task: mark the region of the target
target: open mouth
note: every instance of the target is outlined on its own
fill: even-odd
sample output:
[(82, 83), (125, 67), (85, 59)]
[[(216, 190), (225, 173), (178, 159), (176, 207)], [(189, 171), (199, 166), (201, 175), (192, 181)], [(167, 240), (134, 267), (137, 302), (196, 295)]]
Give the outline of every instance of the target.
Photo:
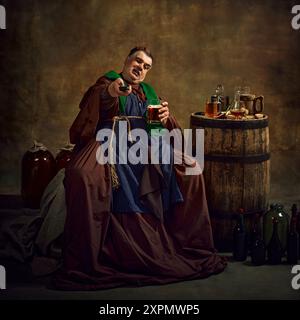
[(136, 69), (133, 69), (132, 72), (136, 77), (139, 77), (140, 76), (140, 72)]

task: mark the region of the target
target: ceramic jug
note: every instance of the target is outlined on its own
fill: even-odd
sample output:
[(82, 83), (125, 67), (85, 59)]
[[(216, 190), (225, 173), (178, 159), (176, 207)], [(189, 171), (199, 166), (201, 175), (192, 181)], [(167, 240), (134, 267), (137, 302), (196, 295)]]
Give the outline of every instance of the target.
[(249, 112), (249, 115), (253, 115), (258, 113), (262, 113), (263, 112), (264, 104), (264, 97), (260, 95), (261, 96), (256, 96), (253, 94), (241, 94), (240, 96), (240, 100), (245, 107)]

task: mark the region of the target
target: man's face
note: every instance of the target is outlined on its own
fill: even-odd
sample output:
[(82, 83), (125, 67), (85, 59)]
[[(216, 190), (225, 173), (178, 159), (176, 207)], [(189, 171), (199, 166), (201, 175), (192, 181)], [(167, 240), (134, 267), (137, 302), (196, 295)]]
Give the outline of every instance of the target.
[(151, 69), (152, 65), (152, 61), (151, 57), (150, 57), (142, 51), (137, 51), (126, 59), (122, 72), (124, 79), (130, 83), (137, 84), (141, 82), (145, 79), (147, 72)]

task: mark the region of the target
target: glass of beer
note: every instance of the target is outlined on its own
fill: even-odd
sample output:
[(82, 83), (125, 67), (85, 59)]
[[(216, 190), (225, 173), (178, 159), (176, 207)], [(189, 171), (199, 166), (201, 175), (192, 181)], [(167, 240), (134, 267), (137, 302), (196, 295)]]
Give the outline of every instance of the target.
[(148, 123), (160, 123), (159, 112), (160, 108), (162, 107), (161, 102), (159, 99), (151, 99), (148, 101), (147, 112), (147, 117)]

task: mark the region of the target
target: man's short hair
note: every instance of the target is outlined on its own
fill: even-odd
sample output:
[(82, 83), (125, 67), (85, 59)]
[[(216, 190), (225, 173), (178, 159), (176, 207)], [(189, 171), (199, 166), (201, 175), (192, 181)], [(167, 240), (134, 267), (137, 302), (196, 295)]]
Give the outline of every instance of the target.
[(154, 59), (153, 58), (152, 54), (148, 48), (146, 47), (141, 46), (137, 46), (137, 47), (132, 48), (129, 53), (128, 56), (128, 57), (132, 55), (136, 52), (138, 51), (142, 51), (148, 56), (152, 59), (152, 63)]

